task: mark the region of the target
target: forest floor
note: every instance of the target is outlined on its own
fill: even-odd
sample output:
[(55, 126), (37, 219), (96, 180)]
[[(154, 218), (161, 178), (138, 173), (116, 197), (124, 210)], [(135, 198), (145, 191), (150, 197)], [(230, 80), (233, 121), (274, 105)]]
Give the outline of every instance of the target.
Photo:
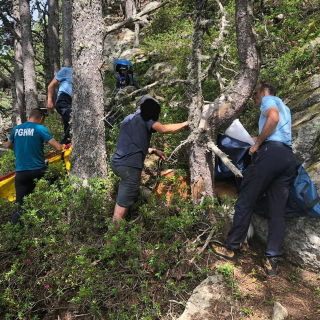
[[(273, 311), (274, 302), (278, 302), (288, 310), (288, 317), (285, 319), (296, 320), (320, 320), (320, 270), (318, 273), (305, 270), (285, 260), (278, 265), (278, 271), (276, 277), (271, 277), (266, 274), (262, 266), (262, 258), (264, 257), (265, 247), (255, 236), (250, 240), (248, 245), (244, 245), (236, 263), (231, 262), (215, 255), (209, 250), (205, 250), (201, 256), (201, 260), (196, 262), (199, 268), (210, 268), (212, 275), (221, 274), (221, 270), (228, 264), (232, 270), (231, 281), (236, 286), (229, 286), (225, 295), (232, 295), (236, 297), (238, 302), (238, 307), (231, 310), (229, 304), (222, 303), (217, 305), (213, 305), (212, 316), (209, 320), (231, 319), (234, 320), (248, 320), (271, 319)], [(167, 320), (178, 319), (184, 310), (180, 305), (175, 308), (170, 306), (170, 316), (161, 318)], [(186, 264), (175, 270), (171, 270), (170, 275), (177, 279), (186, 274), (190, 267)], [(223, 190), (228, 190), (227, 194), (232, 198), (236, 195), (236, 187), (228, 184), (224, 187), (223, 182), (219, 186)], [(228, 230), (220, 230), (216, 240), (223, 242), (223, 236)], [(151, 175), (144, 171), (143, 177), (142, 181), (148, 181)], [(190, 251), (190, 256), (183, 257), (184, 260), (191, 260), (195, 253)], [(162, 298), (163, 315), (168, 307)], [(229, 228), (227, 223), (222, 229)], [(152, 168), (151, 172), (156, 172), (156, 168)], [(227, 283), (229, 279), (225, 276)], [(171, 297), (166, 297), (169, 301)], [(204, 320), (199, 318), (194, 320)]]
[(219, 274), (218, 268), (223, 267), (227, 263), (234, 266), (231, 277), (236, 285), (236, 290), (230, 286), (226, 294), (237, 295), (238, 307), (230, 311), (230, 305), (224, 304), (213, 305), (211, 320), (216, 319), (231, 319), (235, 320), (262, 319), (272, 319), (274, 301), (278, 302), (287, 309), (289, 316), (285, 319), (296, 320), (316, 320), (320, 319), (320, 273), (317, 273), (304, 270), (285, 261), (278, 266), (278, 274), (274, 277), (267, 276), (262, 267), (261, 261), (264, 254), (265, 247), (254, 238), (250, 242), (249, 247), (244, 247), (239, 256), (238, 262), (233, 263), (211, 254), (201, 260), (206, 262), (214, 274)]

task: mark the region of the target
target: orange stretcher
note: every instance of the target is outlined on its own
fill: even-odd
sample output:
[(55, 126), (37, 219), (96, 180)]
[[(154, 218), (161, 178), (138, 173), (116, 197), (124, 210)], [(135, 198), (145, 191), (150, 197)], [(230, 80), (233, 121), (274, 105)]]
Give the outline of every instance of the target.
[[(15, 171), (12, 172), (0, 178), (0, 197), (5, 198), (6, 198), (10, 201), (14, 201), (16, 196), (15, 187), (15, 180), (14, 182), (15, 175)], [(60, 162), (62, 160), (64, 161), (68, 175), (70, 171), (70, 163), (69, 159), (71, 151), (71, 143), (67, 145), (66, 145), (64, 151), (60, 152), (53, 151), (45, 155), (45, 159), (46, 159), (49, 165), (52, 164)], [(62, 156), (63, 153), (63, 158)]]

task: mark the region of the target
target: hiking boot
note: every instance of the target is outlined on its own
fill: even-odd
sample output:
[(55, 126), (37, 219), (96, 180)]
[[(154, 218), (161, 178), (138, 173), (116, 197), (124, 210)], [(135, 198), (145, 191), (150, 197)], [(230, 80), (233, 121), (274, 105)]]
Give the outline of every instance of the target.
[(211, 247), (213, 251), (215, 254), (224, 258), (231, 261), (236, 261), (237, 259), (236, 253), (234, 251), (230, 250), (229, 250), (222, 244), (216, 241), (215, 241), (211, 243)]
[(268, 276), (276, 276), (277, 272), (277, 267), (279, 260), (277, 258), (271, 257), (265, 257), (263, 260), (263, 267)]

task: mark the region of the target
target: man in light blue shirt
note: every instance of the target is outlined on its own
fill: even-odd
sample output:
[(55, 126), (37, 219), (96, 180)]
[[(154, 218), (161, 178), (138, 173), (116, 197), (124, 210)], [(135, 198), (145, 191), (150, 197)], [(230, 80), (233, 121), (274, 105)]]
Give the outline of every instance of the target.
[(63, 120), (64, 128), (64, 136), (61, 142), (63, 144), (68, 144), (70, 141), (70, 123), (69, 125), (71, 111), (72, 97), (72, 68), (68, 67), (62, 67), (51, 82), (48, 87), (48, 99), (47, 106), (49, 110), (53, 110), (54, 105), (53, 100), (54, 87), (59, 83), (58, 97), (55, 104), (55, 107), (57, 111), (61, 116)]
[(234, 261), (236, 258), (236, 250), (240, 250), (240, 244), (244, 242), (247, 234), (254, 206), (260, 196), (266, 192), (269, 208), (269, 230), (267, 243), (266, 256), (263, 263), (264, 268), (267, 274), (271, 276), (276, 276), (278, 262), (282, 260), (285, 232), (285, 215), (290, 183), (295, 173), (296, 162), (295, 157), (292, 151), (291, 136), (291, 116), (289, 108), (276, 95), (276, 90), (271, 84), (265, 83), (260, 83), (255, 90), (254, 95), (254, 102), (256, 107), (260, 107), (261, 113), (259, 121), (259, 136), (255, 138), (255, 144), (250, 148), (249, 153), (252, 157), (251, 163), (246, 170), (239, 195), (235, 207), (235, 213), (232, 227), (228, 234), (225, 247), (218, 243), (212, 243), (212, 250), (218, 255)]

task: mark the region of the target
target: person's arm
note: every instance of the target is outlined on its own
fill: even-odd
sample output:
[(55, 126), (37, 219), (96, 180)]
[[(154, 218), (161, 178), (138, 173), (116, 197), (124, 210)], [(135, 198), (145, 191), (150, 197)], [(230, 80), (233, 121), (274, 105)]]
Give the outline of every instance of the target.
[(53, 97), (54, 89), (55, 85), (59, 83), (59, 82), (55, 77), (50, 83), (48, 87), (48, 92), (47, 107), (50, 111), (51, 110), (54, 108)]
[(148, 154), (154, 154), (161, 158), (165, 161), (166, 159), (165, 153), (163, 151), (152, 148), (148, 148)]
[(6, 148), (13, 150), (14, 148), (14, 144), (8, 139), (6, 143)]
[(162, 125), (161, 123), (157, 122), (152, 126), (153, 129), (158, 132), (162, 134), (168, 134), (175, 133), (188, 126), (188, 121), (184, 121), (186, 122), (179, 123)]
[(58, 143), (54, 138), (51, 139), (47, 142), (57, 151), (62, 151), (65, 147), (65, 145), (63, 144)]
[(252, 155), (259, 149), (261, 145), (274, 131), (279, 121), (279, 112), (277, 107), (271, 107), (267, 109), (267, 110), (264, 114), (264, 115), (267, 119), (265, 124), (260, 134), (257, 138), (255, 145), (252, 146), (249, 151), (249, 154)]

